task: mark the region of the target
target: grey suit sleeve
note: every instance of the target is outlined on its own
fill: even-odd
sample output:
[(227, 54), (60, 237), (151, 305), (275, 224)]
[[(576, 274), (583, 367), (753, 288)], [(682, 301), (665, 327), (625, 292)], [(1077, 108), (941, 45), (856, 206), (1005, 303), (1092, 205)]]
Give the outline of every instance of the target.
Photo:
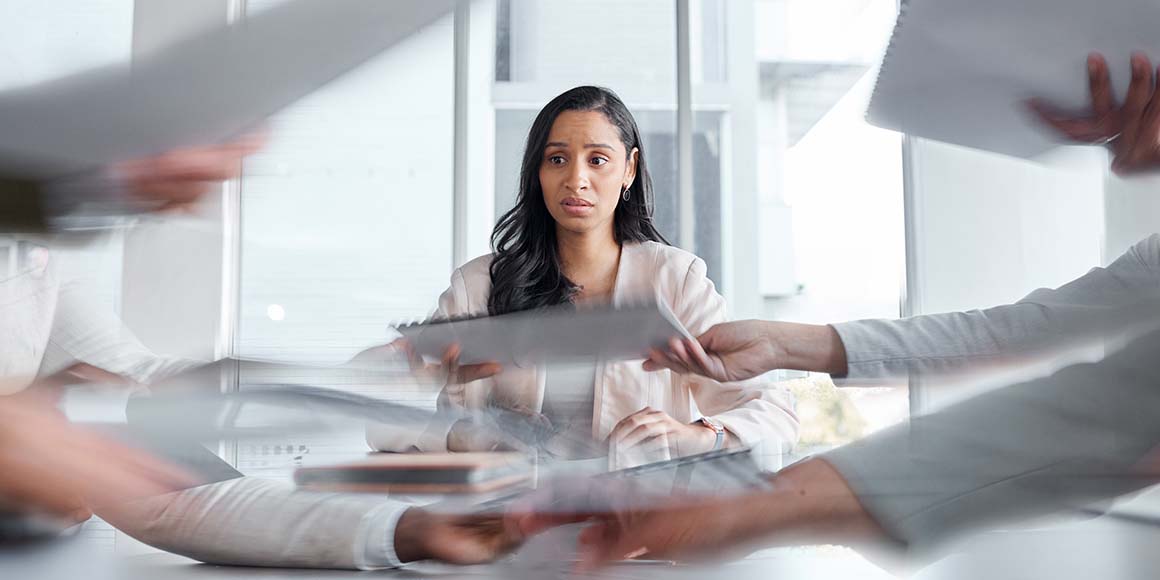
[(1159, 475), (1154, 466), (1148, 474), (1142, 462), (1160, 442), (1160, 332), (1153, 332), (1097, 363), (1070, 366), (1052, 376), (994, 391), (830, 452), (823, 457), (840, 471), (869, 513), (895, 538), (913, 545), (927, 545), (960, 533), (1019, 518), (1064, 512), (1153, 484)]
[(1152, 313), (1157, 310), (1144, 306), (1160, 300), (1160, 235), (1153, 235), (1137, 244), (1106, 268), (1095, 268), (1083, 276), (1057, 289), (1039, 289), (1017, 303), (983, 310), (918, 316), (900, 320), (864, 320), (833, 325), (845, 346), (849, 368), (847, 378), (880, 378), (905, 375), (911, 372), (949, 372), (968, 364), (977, 364), (1030, 354), (1117, 328), (1136, 321), (1141, 307)]

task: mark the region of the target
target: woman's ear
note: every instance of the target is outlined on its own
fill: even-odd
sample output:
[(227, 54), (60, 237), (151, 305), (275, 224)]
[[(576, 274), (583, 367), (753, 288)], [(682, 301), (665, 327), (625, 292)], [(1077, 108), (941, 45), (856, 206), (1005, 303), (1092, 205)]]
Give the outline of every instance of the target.
[(629, 156), (624, 179), (625, 189), (629, 188), (635, 181), (637, 170), (639, 155), (639, 148), (633, 148)]

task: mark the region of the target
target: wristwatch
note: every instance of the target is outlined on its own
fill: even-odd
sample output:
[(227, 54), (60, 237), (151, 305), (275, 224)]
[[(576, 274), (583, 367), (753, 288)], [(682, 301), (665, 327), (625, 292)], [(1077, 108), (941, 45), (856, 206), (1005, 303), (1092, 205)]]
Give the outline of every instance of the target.
[(713, 419), (706, 417), (701, 417), (698, 422), (699, 422), (704, 426), (714, 431), (716, 438), (712, 451), (722, 450), (725, 439), (725, 430), (721, 423)]

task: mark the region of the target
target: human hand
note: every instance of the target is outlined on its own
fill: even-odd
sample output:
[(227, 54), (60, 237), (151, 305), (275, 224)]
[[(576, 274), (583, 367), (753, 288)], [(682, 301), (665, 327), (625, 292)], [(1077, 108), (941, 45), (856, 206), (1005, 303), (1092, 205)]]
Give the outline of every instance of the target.
[(1080, 143), (1107, 145), (1113, 156), (1112, 169), (1115, 173), (1125, 175), (1160, 168), (1160, 93), (1154, 86), (1154, 73), (1151, 62), (1145, 54), (1137, 52), (1131, 55), (1131, 81), (1123, 103), (1117, 105), (1106, 60), (1098, 53), (1090, 54), (1087, 61), (1091, 109), (1086, 115), (1076, 116), (1062, 113), (1041, 100), (1035, 99), (1027, 103), (1040, 119), (1065, 138)]
[(429, 364), (415, 351), (413, 346), (408, 340), (400, 338), (386, 347), (378, 347), (394, 349), (406, 356), (414, 372), (430, 376), (442, 377), (448, 385), (455, 385), (464, 384), (494, 376), (502, 372), (503, 368), (499, 363), (492, 362), (468, 365), (459, 365), (459, 358), (461, 350), (460, 345), (452, 345), (445, 351), (439, 364)]
[(550, 482), (509, 510), (509, 516), (516, 521), (522, 533), (528, 537), (558, 526), (579, 523), (589, 524), (579, 536), (580, 571), (586, 571), (614, 561), (642, 558), (689, 561), (710, 555), (721, 557), (728, 551), (738, 550), (736, 544), (745, 540), (738, 516), (751, 514), (758, 505), (756, 494), (712, 496), (676, 493), (668, 487), (653, 489), (636, 481), (591, 479), (587, 480)]
[(396, 526), (395, 541), (396, 554), (402, 562), (432, 559), (459, 565), (472, 565), (490, 562), (520, 546), (526, 538), (517, 521), (503, 514), (477, 514), (460, 515), (440, 514), (418, 508), (411, 508), (404, 513)]
[(130, 448), (90, 430), (73, 425), (54, 407), (46, 403), (39, 394), (0, 397), (0, 499), (18, 508), (41, 512), (81, 522), (89, 517), (93, 508), (116, 505), (130, 500), (158, 495), (194, 485), (190, 475), (141, 451)]
[(489, 425), (478, 423), (470, 419), (460, 419), (453, 424), (447, 436), (447, 450), (454, 452), (478, 452), (523, 451), (524, 447), (514, 439), (495, 427)]
[(666, 351), (652, 349), (644, 365), (646, 371), (655, 371), (667, 368), (681, 374), (696, 374), (724, 382), (739, 381), (761, 375), (778, 366), (780, 349), (763, 321), (750, 320), (720, 324), (711, 328), (696, 340), (677, 338), (671, 340)]
[(673, 494), (671, 489), (649, 489), (640, 482), (596, 480), (565, 482), (540, 490), (509, 513), (526, 537), (556, 526), (589, 521), (590, 525), (580, 533), (581, 568), (587, 570), (618, 560), (643, 558), (685, 561), (740, 556), (760, 546), (832, 543), (865, 546), (891, 542), (884, 529), (869, 515), (840, 473), (824, 460), (815, 458), (796, 463), (771, 477), (768, 488), (713, 495)]
[(178, 149), (152, 157), (123, 162), (112, 166), (112, 172), (130, 196), (139, 201), (156, 206), (156, 211), (180, 211), (186, 209), (196, 202), (216, 184), (240, 176), (243, 159), (261, 149), (267, 141), (267, 133), (256, 132), (227, 143)]
[(710, 429), (699, 424), (691, 424), (680, 422), (664, 412), (646, 407), (621, 420), (608, 435), (609, 456), (617, 457), (637, 451), (644, 452), (659, 449), (668, 449), (675, 457), (711, 451), (716, 441), (716, 434)]

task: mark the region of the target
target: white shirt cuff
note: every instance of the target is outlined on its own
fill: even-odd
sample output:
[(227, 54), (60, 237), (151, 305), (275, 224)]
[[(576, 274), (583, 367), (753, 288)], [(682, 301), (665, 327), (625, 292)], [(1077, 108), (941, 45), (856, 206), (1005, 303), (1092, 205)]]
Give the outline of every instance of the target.
[(362, 547), (362, 554), (356, 554), (356, 565), (363, 570), (369, 570), (387, 568), (397, 568), (403, 566), (395, 550), (395, 535), (398, 522), (402, 516), (411, 506), (392, 503), (374, 510), (367, 514), (366, 518), (369, 522), (364, 531), (365, 535), (364, 541), (355, 544)]

